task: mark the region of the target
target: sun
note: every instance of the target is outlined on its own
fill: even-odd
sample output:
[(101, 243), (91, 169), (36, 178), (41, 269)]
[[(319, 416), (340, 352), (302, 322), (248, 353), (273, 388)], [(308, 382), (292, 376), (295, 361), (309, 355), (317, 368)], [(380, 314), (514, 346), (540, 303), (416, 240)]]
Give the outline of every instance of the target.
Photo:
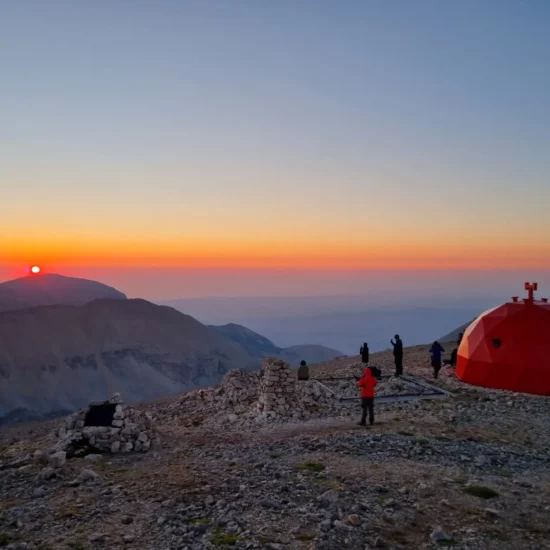
[(41, 269), (39, 266), (35, 265), (31, 267), (31, 271), (33, 274), (37, 274), (40, 273)]

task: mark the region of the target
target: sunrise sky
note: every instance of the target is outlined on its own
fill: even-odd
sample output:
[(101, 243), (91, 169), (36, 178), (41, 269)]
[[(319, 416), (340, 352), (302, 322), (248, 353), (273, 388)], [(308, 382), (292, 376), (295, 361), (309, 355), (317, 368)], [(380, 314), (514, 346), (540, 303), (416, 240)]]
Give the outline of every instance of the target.
[[(8, 0), (0, 4), (0, 280), (23, 275), (26, 267), (36, 263), (46, 271), (92, 277), (120, 287), (131, 295), (159, 298), (216, 294), (278, 293), (290, 291), (283, 281), (302, 280), (293, 292), (340, 292), (347, 273), (378, 271), (532, 270), (543, 273), (550, 270), (550, 4), (545, 0), (432, 0), (308, 0), (246, 1), (182, 0), (93, 2)], [(240, 282), (231, 288), (224, 279), (237, 275)], [(339, 274), (329, 286), (326, 273), (337, 270)]]

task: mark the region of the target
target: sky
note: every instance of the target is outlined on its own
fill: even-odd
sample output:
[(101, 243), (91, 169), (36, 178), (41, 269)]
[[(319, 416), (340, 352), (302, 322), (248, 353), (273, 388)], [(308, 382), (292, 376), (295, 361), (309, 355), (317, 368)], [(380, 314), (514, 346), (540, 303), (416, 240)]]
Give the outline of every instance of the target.
[(38, 264), (46, 271), (99, 279), (136, 296), (158, 299), (205, 295), (308, 294), (357, 292), (372, 273), (419, 279), (422, 273), (445, 272), (450, 285), (466, 280), (487, 285), (505, 271), (522, 275), (550, 272), (550, 71), (550, 4), (545, 0), (415, 0), (312, 0), (265, 2), (234, 0), (112, 0), (108, 2), (6, 0), (0, 4), (0, 281), (24, 274), (29, 265)]

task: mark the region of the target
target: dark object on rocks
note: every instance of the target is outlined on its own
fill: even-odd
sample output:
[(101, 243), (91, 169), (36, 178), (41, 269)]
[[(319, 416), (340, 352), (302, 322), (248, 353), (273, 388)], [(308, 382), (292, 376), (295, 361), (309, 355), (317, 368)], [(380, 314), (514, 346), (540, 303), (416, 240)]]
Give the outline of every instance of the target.
[(499, 493), (492, 489), (492, 488), (480, 485), (469, 485), (464, 490), (466, 493), (479, 498), (488, 499), (494, 498), (499, 496)]
[(309, 380), (309, 369), (307, 366), (306, 361), (302, 360), (298, 369), (298, 380)]
[(377, 368), (379, 367), (369, 366), (370, 369), (373, 377), (379, 379), (377, 378), (381, 378), (382, 374), (381, 369)]
[(111, 403), (94, 404), (90, 404), (88, 411), (86, 414), (84, 422), (84, 426), (111, 426), (116, 410), (116, 404)]

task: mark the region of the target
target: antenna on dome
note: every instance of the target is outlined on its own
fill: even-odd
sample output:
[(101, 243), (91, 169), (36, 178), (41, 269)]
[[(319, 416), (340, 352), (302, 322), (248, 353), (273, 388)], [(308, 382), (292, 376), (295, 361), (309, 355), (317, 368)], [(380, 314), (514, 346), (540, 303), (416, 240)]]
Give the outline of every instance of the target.
[(528, 298), (524, 301), (529, 302), (533, 302), (534, 300), (534, 292), (538, 290), (538, 283), (536, 282), (531, 283), (526, 281), (524, 287), (527, 292), (528, 290)]

